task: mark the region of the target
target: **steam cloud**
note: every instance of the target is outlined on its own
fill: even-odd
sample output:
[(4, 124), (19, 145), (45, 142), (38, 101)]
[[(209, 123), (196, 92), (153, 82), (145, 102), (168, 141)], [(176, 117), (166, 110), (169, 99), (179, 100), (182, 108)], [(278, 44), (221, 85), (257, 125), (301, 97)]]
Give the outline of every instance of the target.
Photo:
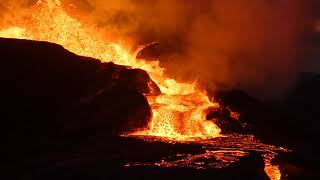
[[(307, 37), (312, 30), (313, 17), (311, 13), (312, 1), (298, 0), (189, 0), (110, 0), (106, 1), (100, 0), (61, 0), (67, 4), (72, 2), (92, 21), (117, 34), (134, 39), (137, 43), (149, 41), (158, 41), (172, 51), (171, 55), (166, 56), (162, 62), (163, 66), (167, 67), (169, 74), (181, 78), (190, 77), (190, 74), (195, 75), (191, 78), (198, 77), (200, 81), (205, 82), (211, 89), (222, 88), (237, 88), (244, 89), (258, 96), (266, 98), (279, 96), (292, 86), (298, 74), (305, 65), (305, 54)], [(30, 0), (24, 0), (25, 4), (30, 4)]]

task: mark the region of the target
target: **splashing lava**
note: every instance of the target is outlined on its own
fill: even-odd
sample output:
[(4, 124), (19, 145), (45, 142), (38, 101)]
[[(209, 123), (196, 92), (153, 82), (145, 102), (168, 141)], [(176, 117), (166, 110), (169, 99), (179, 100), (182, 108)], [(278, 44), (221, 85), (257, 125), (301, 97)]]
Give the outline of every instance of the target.
[(59, 0), (40, 0), (33, 8), (33, 14), (30, 20), (28, 20), (16, 26), (0, 31), (0, 36), (2, 37), (26, 39), (44, 41), (60, 44), (70, 51), (79, 55), (93, 57), (105, 62), (112, 61), (117, 64), (125, 65), (145, 70), (161, 89), (162, 95), (158, 96), (146, 96), (152, 108), (153, 114), (153, 118), (147, 128), (134, 134), (149, 135), (173, 138), (177, 140), (185, 140), (192, 137), (209, 138), (219, 137), (220, 129), (212, 122), (206, 120), (204, 110), (208, 108), (218, 108), (219, 105), (210, 101), (204, 92), (196, 89), (194, 83), (179, 83), (173, 79), (168, 78), (165, 74), (165, 70), (159, 66), (159, 62), (140, 60), (136, 59), (137, 52), (130, 51), (132, 46), (123, 40), (119, 41), (111, 35), (106, 37), (106, 34), (94, 26), (81, 23), (76, 19), (68, 15), (64, 10), (62, 5)]
[[(82, 22), (66, 13), (63, 6), (59, 0), (39, 0), (36, 5), (32, 7), (32, 17), (18, 23), (12, 27), (0, 29), (0, 37), (45, 41), (59, 44), (76, 54), (95, 58), (104, 62), (111, 61), (117, 64), (125, 65), (134, 68), (139, 68), (145, 70), (159, 87), (162, 93), (161, 95), (146, 95), (153, 112), (153, 117), (150, 124), (146, 125), (146, 129), (134, 132), (130, 135), (142, 137), (146, 140), (156, 137), (156, 141), (169, 139), (175, 141), (201, 143), (216, 137), (223, 138), (220, 128), (211, 121), (206, 120), (206, 116), (205, 111), (209, 108), (219, 108), (219, 104), (211, 101), (206, 95), (204, 91), (197, 89), (196, 83), (180, 83), (175, 80), (170, 78), (165, 75), (165, 69), (161, 68), (158, 61), (148, 61), (135, 58), (139, 50), (131, 51), (133, 44), (124, 40), (120, 37), (115, 37), (88, 23)], [(271, 165), (270, 161), (273, 157), (265, 156), (266, 170), (271, 179), (280, 179), (281, 174), (278, 167)], [(209, 157), (216, 154), (208, 151), (204, 156)], [(165, 167), (170, 165), (170, 163), (163, 163)], [(240, 155), (245, 154), (245, 152), (240, 152)], [(252, 141), (243, 141), (245, 143)], [(255, 141), (253, 144), (258, 145)], [(243, 138), (238, 142), (242, 142)], [(238, 150), (235, 154), (239, 154)]]

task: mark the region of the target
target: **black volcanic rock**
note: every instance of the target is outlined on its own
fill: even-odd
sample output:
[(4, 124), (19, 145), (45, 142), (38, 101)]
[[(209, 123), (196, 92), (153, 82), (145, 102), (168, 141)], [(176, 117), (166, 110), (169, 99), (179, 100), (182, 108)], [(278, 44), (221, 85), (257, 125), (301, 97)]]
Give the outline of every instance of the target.
[(163, 55), (164, 51), (161, 48), (160, 44), (158, 43), (153, 43), (149, 45), (143, 49), (137, 54), (137, 58), (140, 59), (155, 60), (159, 60), (161, 55)]
[[(88, 105), (91, 112), (90, 116), (87, 118), (98, 120), (101, 124), (100, 128), (104, 126), (104, 130), (108, 129), (108, 124), (113, 126), (110, 130), (116, 135), (125, 132), (131, 132), (138, 129), (146, 126), (149, 121), (151, 117), (151, 110), (147, 100), (140, 92), (134, 89), (130, 89), (123, 86), (116, 86), (102, 92), (95, 97), (92, 102)], [(104, 122), (108, 122), (107, 124)]]
[[(242, 126), (236, 125), (240, 128), (238, 132), (248, 134), (253, 134), (261, 139), (265, 142), (272, 144), (277, 144), (282, 145), (286, 144), (286, 137), (290, 135), (292, 129), (288, 129), (289, 133), (284, 131), (282, 127), (287, 126), (285, 120), (290, 118), (290, 116), (275, 107), (249, 95), (245, 92), (240, 90), (227, 90), (225, 91), (215, 92), (216, 97), (221, 104), (240, 114), (239, 122)], [(228, 122), (231, 123), (230, 119)]]
[(153, 167), (155, 168), (147, 167), (139, 167), (123, 169), (121, 172), (115, 173), (112, 175), (113, 179), (126, 179), (129, 177), (133, 179), (160, 180), (167, 179), (165, 180), (188, 179), (226, 179), (231, 180), (238, 179), (267, 180), (269, 179), (263, 169), (264, 165), (263, 160), (260, 155), (254, 154), (241, 159), (238, 163), (236, 163), (230, 167), (218, 169), (197, 169), (185, 167), (168, 168), (160, 167)]
[[(23, 40), (0, 39), (1, 70), (0, 79), (2, 83), (1, 91), (3, 108), (1, 109), (3, 115), (12, 120), (9, 122), (25, 123), (24, 119), (30, 116), (31, 119), (26, 123), (26, 126), (43, 125), (50, 123), (45, 120), (51, 119), (61, 112), (79, 106), (83, 106), (94, 102), (104, 104), (106, 109), (114, 107), (121, 102), (117, 100), (117, 96), (133, 104), (129, 106), (133, 108), (135, 102), (138, 102), (135, 106), (139, 107), (139, 102), (144, 102), (143, 108), (147, 109), (145, 116), (150, 118), (150, 109), (145, 99), (141, 93), (148, 93), (148, 83), (154, 85), (147, 73), (141, 70), (131, 69), (111, 63), (102, 63), (95, 59), (78, 56), (65, 50), (61, 46), (49, 43)], [(112, 113), (118, 113), (122, 116), (130, 116), (125, 106), (130, 104), (123, 104), (124, 110), (113, 111)], [(110, 97), (109, 92), (113, 99), (106, 99), (107, 103), (95, 100), (95, 98), (103, 99), (103, 96)], [(123, 76), (128, 78), (124, 80), (116, 77)], [(148, 118), (143, 118), (139, 117), (139, 121), (143, 120), (147, 121)], [(114, 92), (119, 90), (119, 94)], [(16, 123), (11, 124), (16, 127)], [(18, 118), (23, 115), (23, 118)], [(40, 121), (37, 119), (44, 119)]]
[(239, 113), (241, 122), (246, 125), (246, 132), (257, 135), (265, 139), (275, 140), (271, 143), (279, 143), (296, 147), (298, 145), (300, 146), (305, 143), (304, 147), (309, 145), (318, 146), (315, 143), (320, 134), (318, 128), (320, 124), (319, 118), (320, 96), (319, 94), (320, 90), (320, 76), (313, 73), (301, 73), (300, 79), (297, 83), (295, 88), (290, 91), (287, 96), (272, 103), (273, 102), (266, 103), (258, 99), (251, 96), (245, 92), (240, 90), (232, 90), (222, 91), (214, 93), (221, 103), (225, 106)]
[(318, 179), (314, 177), (312, 177), (316, 174), (311, 171), (316, 171), (314, 172), (318, 173), (318, 165), (317, 167), (316, 165), (314, 170), (311, 163), (309, 165), (310, 161), (305, 159), (301, 154), (297, 154), (296, 152), (292, 152), (288, 153), (279, 153), (279, 154), (275, 159), (274, 158), (272, 163), (278, 165), (280, 168), (281, 174), (286, 176), (284, 177), (291, 177), (286, 179), (307, 179), (305, 180), (314, 179)]
[(232, 118), (232, 113), (233, 113), (230, 108), (226, 107), (224, 107), (222, 103), (221, 103), (219, 108), (211, 108), (207, 109), (207, 115), (206, 119), (212, 121), (221, 128), (221, 133), (224, 134), (231, 134), (236, 133), (245, 134), (247, 131), (247, 129), (244, 124), (240, 122), (240, 119), (233, 117)]
[[(149, 75), (146, 71), (139, 69), (123, 69), (115, 75), (114, 74), (114, 78), (125, 86), (132, 87), (134, 87), (144, 94), (152, 94), (157, 95), (161, 94), (161, 90), (160, 89), (155, 82), (152, 81)], [(145, 83), (148, 82), (150, 83)]]
[[(134, 139), (132, 140), (116, 136), (121, 133), (144, 127), (149, 122), (151, 115), (150, 107), (143, 94), (161, 93), (157, 86), (145, 71), (117, 65), (113, 63), (102, 63), (98, 60), (86, 57), (81, 57), (67, 51), (61, 46), (49, 43), (23, 40), (0, 39), (0, 78), (1, 86), (0, 91), (1, 105), (0, 112), (1, 124), (0, 129), (3, 140), (1, 146), (1, 161), (4, 166), (3, 171), (0, 175), (1, 179), (162, 179), (180, 179), (195, 178), (208, 179), (212, 178), (221, 179), (267, 179), (266, 175), (263, 171), (263, 160), (259, 154), (252, 152), (228, 168), (200, 170), (186, 167), (169, 168), (149, 166), (133, 168), (124, 167), (125, 160), (136, 159), (161, 161), (165, 156), (179, 150), (188, 151), (189, 145), (184, 145), (150, 142), (151, 146), (147, 142)], [(207, 119), (224, 118), (220, 125), (230, 127), (223, 129), (228, 133), (236, 130), (256, 133), (262, 137), (266, 137), (270, 131), (281, 131), (285, 124), (276, 122), (282, 118), (273, 108), (239, 91), (233, 91), (217, 94), (225, 108), (209, 113)], [(253, 126), (240, 127), (237, 120), (230, 118), (231, 109), (240, 113), (240, 122), (250, 124)], [(203, 151), (202, 146), (191, 148), (193, 153)], [(291, 129), (283, 133), (292, 132), (297, 129)]]
[[(241, 176), (239, 177), (247, 177), (244, 179), (263, 179), (267, 180), (269, 179), (267, 175), (264, 171), (265, 164), (264, 164), (262, 156), (259, 153), (255, 152), (251, 152), (249, 155), (244, 157), (237, 162), (233, 164), (224, 171), (230, 171), (231, 174), (237, 174)], [(234, 176), (234, 178), (229, 178), (232, 179), (237, 179), (239, 178)]]
[[(274, 102), (266, 103), (258, 99), (253, 97), (241, 90), (236, 90), (222, 91), (214, 93), (221, 103), (225, 106), (240, 114), (240, 121), (244, 126), (244, 133), (253, 134), (266, 143), (285, 147), (293, 151), (290, 156), (285, 158), (281, 157), (282, 161), (280, 165), (287, 169), (282, 170), (293, 177), (298, 177), (307, 175), (309, 177), (318, 177), (318, 163), (320, 159), (319, 144), (319, 132), (318, 128), (320, 125), (319, 117), (320, 97), (320, 76), (313, 73), (301, 73), (300, 78), (295, 87), (285, 97)], [(227, 122), (232, 122), (227, 118)], [(295, 171), (304, 171), (302, 172), (293, 172)]]
[[(1, 120), (0, 133), (3, 140), (1, 154), (2, 163), (7, 164), (8, 169), (16, 169), (18, 173), (22, 169), (26, 169), (32, 164), (36, 164), (50, 152), (77, 152), (81, 145), (85, 143), (87, 147), (94, 147), (121, 133), (146, 126), (150, 120), (151, 114), (150, 106), (142, 93), (150, 93), (146, 87), (150, 84), (157, 86), (151, 80), (147, 73), (141, 70), (131, 69), (111, 63), (102, 63), (98, 60), (76, 55), (66, 50), (61, 46), (52, 43), (0, 38), (0, 78), (1, 86), (0, 91), (1, 105), (0, 112)], [(126, 77), (125, 81), (116, 77)], [(53, 155), (58, 159), (62, 155)], [(111, 146), (108, 151), (113, 151)], [(101, 140), (98, 144), (97, 140)]]
[(315, 180), (320, 177), (318, 169), (319, 165), (318, 163), (320, 159), (319, 142), (320, 133), (319, 129), (320, 125), (319, 109), (320, 105), (320, 75), (312, 73), (302, 73), (298, 82), (295, 89), (280, 103), (279, 108), (283, 109), (283, 111), (289, 114), (294, 118), (289, 119), (285, 122), (290, 125), (289, 126), (292, 132), (291, 136), (294, 142), (299, 142), (295, 144), (294, 149), (296, 153), (296, 158), (302, 160), (301, 162), (295, 162), (294, 165), (298, 167), (306, 168), (308, 172), (308, 175), (316, 176)]
[(320, 135), (318, 128), (320, 125), (319, 106), (320, 108), (320, 75), (315, 74), (311, 73), (302, 73), (301, 76), (300, 81), (298, 81), (296, 88), (289, 94), (281, 104), (281, 108), (283, 108), (287, 112), (291, 114), (300, 120), (304, 120), (305, 123), (301, 123), (301, 121), (290, 122), (295, 129), (299, 130), (300, 134), (311, 140), (316, 140), (313, 138), (319, 137)]

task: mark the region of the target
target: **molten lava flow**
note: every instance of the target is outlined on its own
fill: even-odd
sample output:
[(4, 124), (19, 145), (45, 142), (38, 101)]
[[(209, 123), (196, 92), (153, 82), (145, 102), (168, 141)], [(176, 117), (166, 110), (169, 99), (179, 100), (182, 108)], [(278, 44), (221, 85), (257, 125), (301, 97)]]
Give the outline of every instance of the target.
[(272, 165), (271, 160), (274, 158), (275, 154), (267, 154), (265, 155), (264, 155), (265, 166), (264, 170), (268, 176), (269, 176), (270, 180), (280, 180), (281, 178), (281, 172), (278, 165)]
[(150, 135), (173, 138), (176, 140), (185, 140), (191, 137), (207, 138), (218, 137), (220, 133), (220, 129), (212, 122), (206, 120), (205, 110), (208, 108), (218, 108), (219, 104), (211, 102), (205, 94), (195, 88), (195, 83), (179, 83), (165, 76), (165, 70), (159, 66), (159, 62), (140, 60), (136, 59), (137, 52), (132, 52), (129, 50), (132, 46), (123, 41), (116, 41), (113, 36), (106, 37), (105, 32), (101, 32), (96, 26), (86, 25), (75, 18), (68, 15), (64, 10), (59, 0), (39, 0), (37, 4), (33, 7), (33, 14), (31, 18), (14, 27), (3, 29), (0, 33), (1, 37), (15, 38), (45, 41), (59, 44), (63, 46), (67, 49), (79, 55), (92, 57), (105, 62), (110, 60), (117, 64), (125, 65), (142, 69), (148, 72), (151, 78), (157, 83), (161, 90), (162, 94), (158, 96), (148, 95), (147, 98), (152, 108), (153, 114), (153, 119), (146, 130), (134, 133), (141, 135)]

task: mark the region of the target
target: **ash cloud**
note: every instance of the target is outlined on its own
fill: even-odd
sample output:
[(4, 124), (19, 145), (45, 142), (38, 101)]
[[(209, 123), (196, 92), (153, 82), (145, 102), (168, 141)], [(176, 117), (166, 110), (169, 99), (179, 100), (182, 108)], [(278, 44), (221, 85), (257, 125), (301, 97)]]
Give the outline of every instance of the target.
[(306, 63), (304, 57), (307, 50), (307, 38), (313, 30), (314, 17), (312, 9), (317, 1), (293, 0), (201, 0), (194, 1), (178, 0), (110, 0), (106, 1), (100, 0), (62, 0), (65, 4), (74, 3), (94, 23), (117, 35), (130, 38), (139, 43), (151, 41), (159, 41), (171, 54), (161, 57), (162, 65), (166, 67), (170, 75), (183, 79), (193, 79), (198, 78), (212, 89), (231, 88), (238, 88), (246, 90), (254, 95), (266, 98), (281, 96), (294, 84), (298, 74), (304, 67)]
[(169, 74), (180, 78), (188, 77), (192, 74), (194, 78), (198, 77), (200, 81), (205, 82), (211, 89), (232, 88), (238, 88), (246, 90), (255, 95), (265, 98), (269, 98), (281, 96), (294, 84), (299, 72), (303, 69), (306, 63), (307, 40), (313, 28), (312, 4), (317, 1), (291, 0), (263, 0), (259, 1), (245, 0), (205, 0), (195, 1), (173, 0), (123, 0), (111, 1), (87, 0), (93, 8), (91, 15), (95, 20), (107, 25), (116, 27), (117, 31), (134, 38), (139, 41), (160, 41), (163, 45), (175, 50), (171, 57), (166, 56), (162, 61), (163, 66), (167, 67)]

